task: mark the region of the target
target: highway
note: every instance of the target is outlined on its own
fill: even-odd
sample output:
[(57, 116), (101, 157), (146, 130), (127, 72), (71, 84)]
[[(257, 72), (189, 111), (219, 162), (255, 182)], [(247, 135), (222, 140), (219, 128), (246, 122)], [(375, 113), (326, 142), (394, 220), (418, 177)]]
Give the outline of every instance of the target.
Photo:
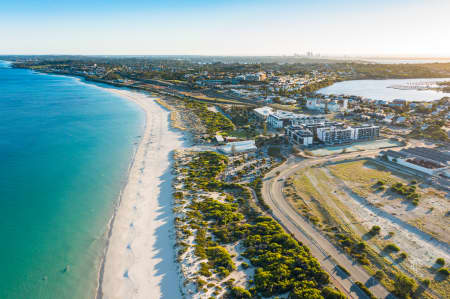
[[(296, 211), (285, 199), (282, 192), (284, 181), (288, 177), (306, 167), (330, 161), (355, 158), (361, 155), (365, 157), (374, 156), (378, 154), (381, 150), (368, 150), (363, 153), (359, 152), (344, 154), (334, 157), (325, 157), (310, 159), (289, 158), (285, 163), (269, 172), (264, 178), (262, 194), (265, 201), (271, 208), (273, 217), (289, 232), (299, 241), (309, 248), (312, 255), (318, 259), (322, 267), (330, 276), (331, 281), (350, 298), (368, 298), (368, 296), (357, 287), (354, 283), (358, 281), (366, 285), (377, 298), (396, 298), (380, 284), (363, 269), (360, 265), (338, 249), (327, 239), (307, 220)], [(350, 274), (350, 277), (335, 266), (338, 264), (348, 270)]]

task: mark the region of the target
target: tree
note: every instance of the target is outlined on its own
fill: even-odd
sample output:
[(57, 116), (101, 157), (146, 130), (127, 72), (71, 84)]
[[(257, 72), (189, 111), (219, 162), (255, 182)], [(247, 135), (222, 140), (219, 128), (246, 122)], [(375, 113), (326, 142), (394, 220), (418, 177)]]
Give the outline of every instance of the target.
[(235, 286), (230, 290), (230, 294), (232, 297), (233, 298), (252, 298), (252, 297), (251, 293), (247, 290), (241, 287)]
[(379, 280), (383, 279), (385, 277), (385, 273), (382, 271), (381, 270), (377, 270), (374, 276)]
[(416, 287), (416, 282), (411, 278), (410, 278), (403, 274), (398, 274), (394, 282), (395, 294), (402, 298), (409, 298), (411, 293), (413, 292)]
[(324, 298), (321, 294), (321, 292), (317, 289), (308, 288), (304, 289), (296, 289), (291, 293), (289, 298), (292, 299), (324, 299)]
[(445, 260), (442, 258), (437, 258), (436, 260), (436, 264), (443, 266), (445, 264)]
[(322, 291), (322, 294), (325, 299), (347, 299), (347, 297), (339, 291), (335, 289), (333, 289), (329, 287), (325, 287)]
[(380, 233), (381, 228), (379, 227), (381, 226), (374, 225), (369, 232), (372, 236), (374, 236)]

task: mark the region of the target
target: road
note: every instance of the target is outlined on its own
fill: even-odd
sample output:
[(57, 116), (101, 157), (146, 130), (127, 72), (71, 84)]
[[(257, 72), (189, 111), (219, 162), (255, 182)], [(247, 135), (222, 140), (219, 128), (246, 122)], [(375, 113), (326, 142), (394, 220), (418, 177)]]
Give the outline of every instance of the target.
[[(262, 193), (265, 201), (270, 207), (272, 211), (272, 216), (288, 231), (297, 239), (310, 249), (312, 255), (318, 259), (323, 269), (329, 274), (333, 283), (350, 298), (369, 298), (353, 283), (359, 281), (366, 285), (377, 298), (396, 298), (391, 294), (361, 267), (361, 266), (339, 250), (327, 239), (309, 222), (294, 209), (285, 199), (282, 192), (282, 188), (284, 183), (284, 179), (306, 167), (330, 161), (355, 158), (362, 154), (359, 152), (353, 153), (343, 154), (336, 157), (324, 157), (313, 159), (307, 159), (291, 158), (282, 165), (272, 170), (265, 176)], [(369, 150), (364, 152), (364, 157), (375, 156), (382, 150)], [(340, 269), (335, 267), (338, 264), (349, 271), (351, 275), (347, 277)]]

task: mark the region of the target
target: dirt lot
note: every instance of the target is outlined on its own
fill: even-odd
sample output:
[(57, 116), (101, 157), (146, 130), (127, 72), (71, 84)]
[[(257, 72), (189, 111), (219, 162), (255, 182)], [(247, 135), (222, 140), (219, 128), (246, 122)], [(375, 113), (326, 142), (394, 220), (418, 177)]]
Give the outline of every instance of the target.
[[(356, 241), (364, 240), (369, 246), (371, 250), (381, 258), (383, 266), (391, 266), (419, 279), (426, 278), (432, 280), (432, 289), (447, 298), (450, 288), (449, 280), (436, 276), (436, 259), (441, 257), (450, 262), (450, 228), (449, 201), (446, 194), (427, 185), (415, 178), (392, 172), (371, 160), (356, 160), (308, 168), (300, 172), (288, 181), (285, 194), (290, 198), (292, 203), (304, 215), (325, 232), (329, 233), (331, 228), (340, 227), (342, 231), (355, 236)], [(416, 207), (405, 195), (400, 195), (391, 190), (391, 186), (401, 182), (406, 189), (414, 185), (415, 192), (420, 196)], [(387, 244), (396, 244), (401, 249), (396, 253), (387, 253), (384, 249)], [(372, 237), (368, 232), (375, 224), (381, 228), (380, 234)], [(401, 259), (401, 253), (405, 253), (407, 257)]]
[[(445, 192), (437, 190), (415, 178), (391, 172), (384, 167), (371, 161), (363, 160), (327, 166), (327, 171), (342, 183), (349, 187), (352, 191), (377, 207), (403, 221), (417, 227), (435, 238), (448, 243), (450, 242), (450, 215), (447, 214), (450, 208), (449, 201)], [(405, 184), (411, 184), (414, 180), (417, 181), (417, 192), (420, 196), (418, 207), (412, 204), (402, 196), (391, 191), (389, 187), (398, 182)], [(377, 182), (381, 180), (385, 182), (384, 190), (378, 190)]]

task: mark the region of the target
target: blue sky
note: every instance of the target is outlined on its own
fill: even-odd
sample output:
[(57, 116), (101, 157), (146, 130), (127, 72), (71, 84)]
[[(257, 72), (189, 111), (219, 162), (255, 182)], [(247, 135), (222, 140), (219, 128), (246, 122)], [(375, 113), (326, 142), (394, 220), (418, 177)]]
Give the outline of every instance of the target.
[(160, 1), (152, 0), (105, 1), (93, 0), (64, 1), (32, 0), (0, 1), (0, 54), (128, 54), (132, 55), (169, 54), (242, 55), (288, 55), (310, 51), (317, 53), (333, 55), (381, 55), (450, 56), (450, 32), (447, 20), (450, 13), (450, 0), (280, 0), (276, 1), (256, 0), (207, 1), (203, 0)]

